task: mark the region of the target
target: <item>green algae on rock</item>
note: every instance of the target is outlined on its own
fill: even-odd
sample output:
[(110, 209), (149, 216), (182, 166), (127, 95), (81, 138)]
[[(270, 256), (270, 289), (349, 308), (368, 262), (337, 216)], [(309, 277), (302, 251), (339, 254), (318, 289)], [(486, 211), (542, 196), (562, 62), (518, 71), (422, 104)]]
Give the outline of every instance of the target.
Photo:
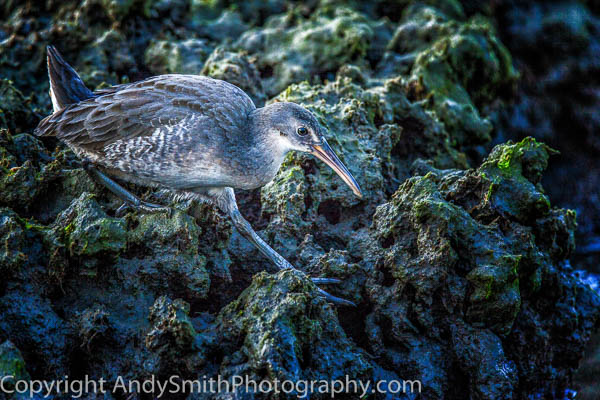
[(204, 63), (212, 50), (205, 41), (198, 39), (188, 39), (183, 41), (163, 40), (151, 42), (145, 52), (145, 63), (154, 75), (173, 73), (186, 74), (198, 74), (202, 71)]
[[(484, 19), (475, 17), (464, 23), (458, 23), (429, 8), (416, 9), (413, 14), (406, 15), (412, 29), (424, 29), (429, 30), (419, 36), (427, 38), (426, 44), (413, 43), (415, 60), (410, 76), (409, 84), (419, 98), (428, 98), (432, 108), (443, 122), (453, 138), (459, 146), (469, 143), (485, 143), (490, 141), (492, 128), (491, 122), (480, 115), (478, 108), (492, 101), (503, 91), (507, 91), (518, 76), (512, 64), (510, 54), (498, 39), (492, 26)], [(435, 33), (430, 29), (431, 24), (426, 22), (436, 23), (441, 25)], [(403, 38), (399, 38), (400, 43), (411, 43)], [(437, 16), (431, 21), (433, 12)], [(398, 33), (404, 32), (400, 26)]]
[(226, 376), (248, 374), (253, 380), (272, 379), (297, 381), (301, 379), (316, 380), (322, 379), (329, 380), (342, 379), (346, 376), (366, 380), (372, 373), (372, 368), (366, 354), (355, 347), (338, 324), (336, 315), (332, 308), (319, 298), (313, 284), (298, 272), (287, 270), (272, 276), (262, 273), (255, 276), (251, 285), (242, 293), (238, 299), (224, 308), (216, 319), (213, 328), (223, 340), (218, 346), (229, 355), (221, 364), (220, 371)]
[(5, 276), (10, 277), (16, 269), (20, 268), (28, 257), (21, 251), (24, 247), (25, 234), (20, 222), (19, 216), (11, 210), (6, 208), (0, 208), (0, 270)]
[[(519, 143), (497, 146), (477, 170), (457, 171), (430, 171), (425, 175), (411, 178), (401, 185), (390, 202), (379, 207), (374, 216), (371, 231), (378, 245), (368, 251), (380, 255), (373, 262), (388, 280), (367, 281), (367, 293), (377, 297), (370, 300), (377, 305), (367, 318), (373, 350), (382, 349), (383, 338), (380, 324), (391, 323), (392, 335), (386, 339), (386, 349), (390, 350), (390, 340), (396, 342), (391, 353), (381, 353), (386, 359), (382, 365), (391, 364), (396, 369), (416, 360), (420, 355), (403, 349), (413, 349), (416, 343), (437, 349), (446, 329), (469, 330), (468, 335), (483, 336), (500, 350), (499, 366), (492, 370), (486, 369), (485, 377), (477, 378), (472, 375), (474, 366), (479, 365), (481, 352), (464, 349), (484, 339), (455, 338), (452, 345), (463, 366), (462, 372), (473, 376), (471, 392), (481, 394), (483, 398), (512, 398), (513, 384), (509, 378), (517, 373), (517, 366), (507, 360), (518, 358), (511, 346), (500, 343), (520, 331), (514, 328), (523, 313), (543, 316), (549, 311), (534, 301), (541, 291), (553, 290), (556, 264), (562, 264), (570, 252), (571, 242), (550, 242), (553, 246), (560, 246), (560, 250), (547, 250), (549, 242), (536, 234), (540, 223), (547, 227), (545, 219), (550, 218), (562, 238), (571, 236), (576, 225), (559, 210), (550, 210), (547, 200), (536, 185), (547, 162), (550, 148), (528, 138)], [(438, 376), (446, 376), (446, 362), (443, 358), (424, 365), (418, 376), (437, 376), (439, 381), (424, 385), (432, 398), (437, 398), (448, 390)], [(497, 165), (507, 158), (501, 154), (510, 154), (510, 174)], [(565, 289), (581, 285), (573, 278), (561, 282)], [(593, 296), (585, 300), (587, 308), (599, 303), (599, 299)], [(549, 367), (540, 363), (539, 376), (547, 375)], [(527, 379), (532, 391), (539, 390), (534, 379)], [(418, 335), (423, 327), (428, 333), (424, 339)], [(493, 193), (502, 193), (501, 200), (496, 199)]]
[(248, 57), (244, 52), (233, 52), (225, 50), (223, 47), (217, 47), (206, 61), (202, 70), (202, 74), (217, 79), (224, 80), (237, 86), (246, 92), (251, 98), (257, 107), (263, 106), (266, 100), (266, 96), (263, 88), (259, 73), (255, 65), (256, 59)]
[(145, 341), (146, 347), (157, 356), (156, 371), (168, 377), (173, 368), (191, 373), (197, 368), (202, 367), (205, 362), (205, 355), (198, 351), (200, 346), (196, 343), (198, 336), (189, 315), (189, 305), (180, 299), (172, 300), (163, 295), (155, 301), (150, 310), (149, 318), (151, 325), (151, 329), (146, 336)]
[(0, 129), (6, 129), (13, 134), (21, 133), (25, 129), (30, 129), (34, 127), (38, 118), (36, 114), (31, 109), (31, 97), (25, 97), (21, 91), (16, 88), (13, 82), (3, 77), (0, 81), (0, 97), (2, 101), (0, 104)]
[[(238, 2), (222, 0), (122, 0), (62, 1), (0, 5), (0, 67), (3, 73), (0, 124), (0, 234), (0, 269), (6, 278), (0, 289), (0, 338), (18, 348), (31, 376), (49, 379), (75, 373), (106, 379), (180, 376), (187, 379), (245, 374), (258, 379), (290, 378), (329, 379), (346, 374), (357, 380), (419, 379), (423, 398), (438, 399), (562, 398), (593, 327), (598, 326), (599, 297), (574, 275), (568, 260), (575, 251), (576, 212), (553, 207), (540, 182), (552, 150), (531, 139), (489, 148), (490, 137), (505, 141), (506, 129), (551, 139), (564, 112), (593, 133), (596, 92), (578, 85), (579, 74), (593, 77), (597, 69), (597, 22), (589, 4), (535, 2), (530, 6), (437, 0), (359, 1), (325, 0), (302, 3), (279, 0)], [(70, 151), (29, 135), (38, 118), (51, 111), (45, 64), (45, 45), (57, 44), (91, 87), (126, 82), (165, 72), (199, 72), (234, 83), (246, 91), (258, 106), (273, 101), (295, 101), (311, 109), (328, 132), (325, 136), (365, 189), (365, 199), (354, 199), (337, 177), (309, 156), (289, 155), (275, 180), (260, 191), (238, 193), (242, 213), (258, 227), (261, 236), (306, 274), (341, 278), (342, 282), (327, 289), (358, 304), (358, 308), (333, 309), (319, 298), (307, 277), (286, 271), (268, 276), (274, 269), (209, 205), (186, 201), (170, 216), (129, 213), (123, 218), (112, 217), (119, 201), (94, 185)], [(500, 37), (509, 45), (525, 78), (516, 84), (542, 88), (538, 98), (513, 96), (517, 72)], [(500, 110), (514, 110), (507, 128), (493, 116)], [(580, 139), (591, 149), (598, 148), (593, 134)], [(546, 174), (545, 189), (558, 186)], [(573, 144), (568, 128), (560, 140)], [(258, 394), (237, 393), (240, 398), (261, 398)], [(546, 60), (562, 56), (546, 70)], [(592, 226), (584, 214), (579, 225)], [(523, 68), (523, 58), (536, 59)], [(573, 18), (556, 18), (563, 11)]]
[[(272, 77), (265, 79), (265, 86), (268, 95), (274, 95), (285, 89), (290, 83), (297, 82), (310, 78), (312, 74), (334, 71), (345, 63), (359, 60), (365, 56), (373, 33), (367, 18), (349, 8), (338, 7), (331, 11), (318, 11), (305, 19), (292, 13), (272, 18), (260, 29), (249, 30), (236, 42), (235, 46), (242, 48), (253, 54), (262, 54), (258, 61), (259, 70), (268, 69), (272, 71)], [(293, 28), (288, 27), (293, 24)]]
[(7, 376), (11, 376), (16, 380), (25, 380), (30, 379), (29, 373), (27, 372), (24, 360), (19, 350), (15, 346), (15, 345), (8, 340), (7, 340), (0, 345), (0, 376), (4, 377)]
[[(128, 248), (132, 250), (134, 258), (123, 263), (132, 263), (138, 266), (141, 277), (148, 280), (149, 285), (164, 289), (170, 287), (176, 292), (181, 290), (189, 299), (201, 299), (207, 295), (210, 284), (210, 279), (206, 267), (207, 261), (205, 256), (199, 253), (199, 238), (202, 232), (192, 217), (177, 210), (170, 218), (163, 214), (153, 214), (136, 216), (135, 222), (137, 227), (129, 231), (127, 237)], [(140, 254), (142, 259), (138, 261)]]
[(99, 259), (115, 261), (118, 256), (126, 247), (126, 230), (125, 222), (121, 219), (109, 217), (100, 207), (91, 194), (84, 193), (67, 209), (57, 217), (52, 233), (56, 237), (63, 237), (65, 245), (71, 257), (80, 257), (86, 259)]

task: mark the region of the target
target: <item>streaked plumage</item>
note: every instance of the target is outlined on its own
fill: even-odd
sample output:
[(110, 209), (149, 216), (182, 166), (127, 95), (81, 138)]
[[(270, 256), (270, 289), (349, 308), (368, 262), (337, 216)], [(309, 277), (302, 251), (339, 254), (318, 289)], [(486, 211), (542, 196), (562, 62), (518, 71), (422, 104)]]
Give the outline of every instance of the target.
[(263, 152), (255, 152), (258, 137), (248, 132), (251, 112), (256, 109), (251, 99), (240, 89), (226, 82), (200, 76), (182, 75), (162, 75), (131, 84), (121, 85), (104, 91), (96, 92), (95, 96), (64, 108), (42, 121), (36, 132), (41, 136), (53, 135), (64, 141), (80, 156), (127, 180), (183, 190), (196, 187), (228, 186), (249, 189), (262, 186), (274, 176), (257, 176), (255, 165), (275, 162), (270, 155)]

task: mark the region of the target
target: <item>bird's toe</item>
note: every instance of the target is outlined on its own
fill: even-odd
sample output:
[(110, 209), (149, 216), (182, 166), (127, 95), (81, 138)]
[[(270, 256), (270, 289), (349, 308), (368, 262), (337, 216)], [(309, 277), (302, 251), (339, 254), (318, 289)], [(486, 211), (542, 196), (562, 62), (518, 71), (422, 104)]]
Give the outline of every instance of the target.
[(317, 287), (319, 294), (327, 300), (335, 304), (340, 305), (347, 306), (356, 307), (356, 304), (351, 301), (334, 296), (330, 294), (322, 289)]
[(138, 210), (147, 213), (155, 213), (166, 212), (168, 215), (168, 217), (171, 217), (173, 211), (171, 207), (158, 205), (156, 204), (145, 202), (141, 202), (137, 207)]
[(315, 277), (311, 277), (312, 282), (316, 284), (317, 285), (324, 284), (322, 285), (331, 284), (337, 284), (341, 283), (341, 280), (336, 278), (331, 278)]
[(129, 208), (130, 207), (128, 203), (124, 202), (121, 206), (119, 206), (117, 210), (115, 212), (115, 216), (119, 218), (124, 216)]

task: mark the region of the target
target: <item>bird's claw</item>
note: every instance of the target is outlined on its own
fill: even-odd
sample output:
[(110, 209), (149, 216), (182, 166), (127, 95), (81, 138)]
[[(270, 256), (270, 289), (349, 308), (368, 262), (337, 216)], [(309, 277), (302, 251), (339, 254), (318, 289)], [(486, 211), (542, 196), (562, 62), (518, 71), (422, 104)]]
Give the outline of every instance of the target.
[(356, 307), (356, 304), (351, 301), (340, 298), (332, 295), (322, 289), (318, 287), (317, 288), (320, 296), (324, 297), (327, 300), (335, 304), (347, 306)]
[(115, 211), (115, 215), (118, 219), (119, 218), (123, 217), (126, 213), (129, 207), (129, 204), (125, 202)]
[(145, 202), (141, 202), (139, 205), (135, 206), (138, 210), (147, 213), (155, 213), (166, 212), (169, 218), (172, 216), (173, 210), (171, 207), (158, 205), (151, 203)]
[(124, 203), (116, 210), (115, 215), (118, 217), (122, 217), (126, 212), (130, 208), (136, 211), (144, 213), (155, 213), (166, 212), (169, 219), (173, 213), (173, 209), (170, 207), (158, 205), (146, 202), (141, 201), (137, 204), (133, 204), (126, 202)]
[(317, 285), (324, 284), (337, 284), (341, 283), (341, 280), (336, 278), (327, 278), (315, 277), (311, 277), (312, 282)]
[[(317, 288), (320, 296), (324, 297), (327, 300), (335, 304), (356, 307), (356, 304), (348, 300), (343, 299), (332, 295), (322, 289), (318, 287)], [(310, 277), (311, 281), (316, 285), (337, 284), (341, 283), (342, 280), (335, 278)]]

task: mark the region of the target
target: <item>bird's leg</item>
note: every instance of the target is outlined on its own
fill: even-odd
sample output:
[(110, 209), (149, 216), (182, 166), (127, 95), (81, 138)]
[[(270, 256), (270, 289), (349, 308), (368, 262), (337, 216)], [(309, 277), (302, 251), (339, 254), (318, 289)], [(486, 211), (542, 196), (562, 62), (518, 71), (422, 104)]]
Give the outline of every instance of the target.
[(117, 211), (117, 215), (122, 215), (130, 207), (137, 211), (148, 213), (166, 212), (170, 214), (172, 212), (171, 208), (150, 203), (141, 200), (106, 175), (88, 161), (84, 161), (83, 164), (84, 169), (98, 182), (100, 183), (108, 189), (119, 198), (124, 201), (124, 204), (119, 207)]
[[(256, 246), (260, 252), (268, 258), (280, 269), (292, 269), (296, 270), (296, 268), (267, 244), (260, 237), (253, 229), (246, 219), (240, 213), (235, 199), (235, 195), (232, 188), (225, 188), (222, 194), (215, 199), (220, 208), (229, 215), (234, 225), (239, 232), (243, 236)], [(352, 302), (332, 295), (317, 287), (320, 295), (332, 302), (337, 304), (355, 306)], [(339, 279), (329, 278), (311, 278), (315, 284), (322, 284), (339, 283)]]

